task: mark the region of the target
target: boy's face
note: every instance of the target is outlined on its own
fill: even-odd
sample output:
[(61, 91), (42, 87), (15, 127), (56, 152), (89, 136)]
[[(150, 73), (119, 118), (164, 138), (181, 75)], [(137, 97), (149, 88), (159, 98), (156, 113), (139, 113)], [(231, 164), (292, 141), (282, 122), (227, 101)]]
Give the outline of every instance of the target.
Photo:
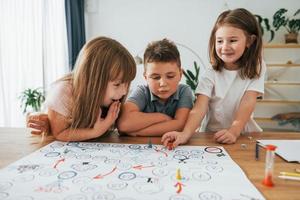
[(177, 87), (181, 79), (182, 73), (181, 69), (178, 66), (176, 62), (154, 62), (150, 63), (146, 63), (146, 70), (144, 76), (147, 82), (151, 92), (158, 97), (163, 101), (167, 101), (169, 97), (175, 93), (177, 89)]

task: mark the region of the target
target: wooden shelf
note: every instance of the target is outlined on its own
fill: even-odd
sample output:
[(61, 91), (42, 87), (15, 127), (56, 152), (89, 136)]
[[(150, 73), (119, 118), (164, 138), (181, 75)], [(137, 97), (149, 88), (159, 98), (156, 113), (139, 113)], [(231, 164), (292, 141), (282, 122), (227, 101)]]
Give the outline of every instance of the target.
[(298, 64), (295, 63), (291, 64), (281, 64), (275, 63), (277, 64), (273, 63), (275, 64), (271, 63), (270, 64), (266, 64), (268, 68), (269, 67), (300, 67), (300, 64), (296, 63)]
[(268, 80), (270, 81), (265, 81), (265, 85), (279, 85), (294, 86), (298, 86), (299, 85), (300, 87), (300, 82), (288, 82), (274, 81)]
[(281, 104), (296, 104), (300, 105), (300, 101), (294, 100), (282, 100), (268, 99), (264, 99), (262, 100), (257, 100), (257, 103), (266, 103)]
[(263, 47), (266, 48), (300, 48), (300, 44), (282, 44), (284, 43), (280, 44), (277, 44), (273, 43), (275, 44), (271, 43), (266, 43), (268, 44), (264, 44)]

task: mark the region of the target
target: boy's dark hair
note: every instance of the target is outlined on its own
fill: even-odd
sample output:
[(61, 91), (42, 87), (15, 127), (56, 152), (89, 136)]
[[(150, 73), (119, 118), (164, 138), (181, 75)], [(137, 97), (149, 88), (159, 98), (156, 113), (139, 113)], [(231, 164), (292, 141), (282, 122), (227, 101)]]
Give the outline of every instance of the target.
[(176, 62), (176, 63), (180, 69), (181, 67), (181, 65), (180, 54), (174, 42), (171, 41), (167, 39), (163, 39), (163, 40), (156, 41), (149, 43), (144, 53), (144, 67), (146, 67), (147, 63), (158, 62)]
[(247, 41), (251, 39), (251, 36), (254, 36), (254, 40), (250, 46), (246, 48), (242, 56), (237, 62), (240, 68), (240, 75), (243, 79), (248, 78), (250, 79), (259, 77), (261, 72), (262, 50), (262, 35), (261, 30), (257, 21), (255, 17), (252, 13), (247, 10), (242, 8), (232, 10), (228, 10), (220, 14), (215, 24), (211, 33), (209, 44), (209, 55), (210, 59), (213, 69), (217, 71), (221, 71), (224, 66), (224, 62), (217, 56), (216, 51), (215, 44), (216, 46), (216, 40), (215, 35), (217, 30), (222, 26), (227, 25), (243, 30), (247, 38)]

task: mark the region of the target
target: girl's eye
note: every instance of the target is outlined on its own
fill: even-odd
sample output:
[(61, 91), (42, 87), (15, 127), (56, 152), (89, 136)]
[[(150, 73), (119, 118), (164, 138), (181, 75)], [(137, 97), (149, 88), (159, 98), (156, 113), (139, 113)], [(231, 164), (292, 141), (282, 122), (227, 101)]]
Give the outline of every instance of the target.
[(237, 40), (230, 40), (230, 42), (237, 42)]
[(153, 76), (155, 77), (150, 77), (155, 80), (159, 80), (161, 78), (158, 76)]
[(172, 79), (176, 76), (167, 76), (168, 79)]
[(115, 87), (118, 87), (122, 84), (119, 83), (114, 84)]

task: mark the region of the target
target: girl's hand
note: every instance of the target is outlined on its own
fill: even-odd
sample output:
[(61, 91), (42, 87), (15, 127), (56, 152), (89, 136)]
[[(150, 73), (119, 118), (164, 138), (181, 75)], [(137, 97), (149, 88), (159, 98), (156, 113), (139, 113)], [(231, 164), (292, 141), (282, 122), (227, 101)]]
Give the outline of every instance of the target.
[(168, 147), (168, 143), (173, 143), (173, 148), (177, 147), (180, 144), (184, 144), (188, 141), (189, 137), (183, 132), (171, 131), (173, 132), (168, 132), (163, 135), (161, 141), (162, 142), (164, 146)]
[(102, 130), (104, 127), (107, 131), (111, 126), (114, 123), (118, 117), (119, 111), (120, 111), (120, 107), (121, 103), (119, 102), (113, 102), (110, 106), (106, 117), (105, 118), (101, 118), (102, 110), (100, 109), (99, 113), (98, 118), (95, 123), (94, 125), (94, 129), (97, 130)]
[(219, 142), (217, 143), (230, 144), (234, 144), (236, 141), (239, 135), (240, 134), (233, 133), (232, 131), (225, 129), (222, 130), (217, 132), (216, 132), (214, 136), (215, 141)]
[(50, 132), (50, 125), (48, 117), (48, 115), (43, 113), (32, 113), (28, 115), (27, 114), (26, 121), (27, 127), (31, 128), (31, 134), (37, 135), (41, 135), (43, 132), (48, 133)]
[(109, 108), (107, 115), (104, 120), (105, 121), (109, 124), (110, 127), (114, 122), (115, 122), (118, 117), (120, 110), (121, 103), (118, 101), (116, 101), (112, 103)]

